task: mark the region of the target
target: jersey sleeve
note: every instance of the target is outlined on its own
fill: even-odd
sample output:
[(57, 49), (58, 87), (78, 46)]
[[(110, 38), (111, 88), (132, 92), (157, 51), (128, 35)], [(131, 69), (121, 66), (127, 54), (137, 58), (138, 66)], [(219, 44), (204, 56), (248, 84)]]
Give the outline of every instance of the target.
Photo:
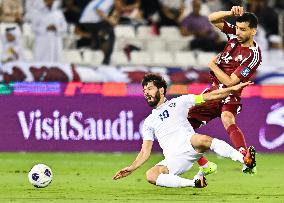
[(245, 82), (249, 81), (249, 80), (253, 74), (255, 74), (257, 68), (258, 68), (262, 61), (260, 51), (256, 49), (252, 49), (250, 54), (248, 58), (245, 59), (242, 63), (233, 73), (239, 78), (241, 82)]
[(229, 39), (232, 38), (230, 37), (236, 35), (236, 30), (235, 26), (225, 21), (224, 20), (224, 24), (222, 32), (226, 34)]
[(149, 125), (148, 119), (146, 119), (143, 124), (142, 130), (142, 134), (143, 140), (149, 140), (154, 141), (154, 137), (155, 137), (154, 133), (154, 129)]
[(196, 105), (196, 101), (195, 96), (196, 95), (190, 94), (186, 95), (183, 95), (179, 97), (176, 98), (176, 99), (184, 109), (187, 109)]

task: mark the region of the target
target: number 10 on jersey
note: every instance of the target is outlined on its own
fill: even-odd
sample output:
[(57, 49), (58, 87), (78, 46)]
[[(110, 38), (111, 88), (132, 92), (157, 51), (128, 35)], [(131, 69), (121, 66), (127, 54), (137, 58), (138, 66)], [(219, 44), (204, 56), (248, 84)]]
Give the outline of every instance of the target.
[(170, 116), (169, 115), (169, 114), (167, 110), (163, 111), (163, 113), (159, 114), (159, 116), (162, 121)]

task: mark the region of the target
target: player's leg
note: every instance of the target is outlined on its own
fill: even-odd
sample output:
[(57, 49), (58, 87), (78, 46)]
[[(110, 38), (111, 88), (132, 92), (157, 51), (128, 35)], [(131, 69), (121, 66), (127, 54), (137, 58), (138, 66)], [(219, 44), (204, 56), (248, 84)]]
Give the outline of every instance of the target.
[(177, 158), (177, 159), (166, 159), (162, 161), (150, 169), (146, 172), (146, 178), (149, 183), (154, 184), (158, 186), (169, 187), (204, 187), (207, 185), (203, 176), (199, 177), (199, 176), (192, 180), (181, 177), (177, 175), (181, 173), (186, 169), (187, 169), (191, 168), (193, 164), (188, 162), (187, 160), (181, 160)]
[(191, 144), (195, 149), (197, 152), (202, 153), (210, 149), (219, 155), (225, 157), (230, 158), (235, 161), (238, 161), (243, 164), (252, 171), (254, 170), (256, 166), (255, 155), (256, 153), (254, 147), (250, 146), (247, 151), (247, 153), (245, 156), (227, 143), (225, 141), (210, 137), (210, 136), (198, 134), (193, 134), (190, 140)]
[(235, 161), (239, 161), (240, 163), (244, 163), (244, 157), (242, 154), (232, 147), (227, 143), (225, 141), (210, 137), (210, 136), (198, 134), (194, 134), (193, 136), (192, 134), (191, 141), (190, 139), (191, 144), (198, 153), (203, 153), (210, 149), (220, 156), (229, 158)]
[[(219, 114), (217, 110), (220, 109), (219, 106), (219, 102), (214, 101), (216, 102), (207, 102), (200, 105), (194, 107), (189, 110), (188, 116), (188, 120), (193, 128), (196, 129), (204, 125), (211, 120), (217, 117), (218, 117)], [(206, 157), (204, 156), (203, 156), (196, 162), (201, 166), (200, 169), (205, 175), (211, 174), (217, 172), (217, 166), (215, 163), (208, 161)]]
[(242, 106), (239, 100), (238, 99), (230, 98), (230, 100), (228, 103), (223, 105), (221, 109), (222, 109), (221, 118), (223, 125), (227, 132), (234, 147), (240, 151), (246, 158), (248, 163), (253, 162), (254, 163), (254, 167), (248, 167), (245, 164), (242, 170), (245, 173), (254, 174), (256, 173), (255, 160), (255, 155), (256, 153), (254, 148), (250, 146), (248, 150), (247, 147), (244, 134), (241, 130), (237, 125), (235, 119), (236, 115), (241, 112)]
[(241, 104), (224, 104), (222, 108), (221, 118), (223, 125), (227, 132), (234, 147), (238, 150), (245, 155), (247, 147), (244, 134), (243, 133), (239, 127), (237, 126), (235, 117), (241, 110)]

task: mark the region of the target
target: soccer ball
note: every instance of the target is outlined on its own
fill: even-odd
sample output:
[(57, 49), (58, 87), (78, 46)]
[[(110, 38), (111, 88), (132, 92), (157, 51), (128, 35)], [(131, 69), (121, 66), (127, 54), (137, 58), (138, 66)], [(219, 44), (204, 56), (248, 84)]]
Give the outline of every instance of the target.
[(53, 175), (51, 169), (47, 166), (44, 164), (38, 164), (34, 166), (33, 166), (29, 173), (28, 174), (28, 179), (30, 183), (34, 186), (38, 188), (42, 188), (46, 187), (51, 183)]

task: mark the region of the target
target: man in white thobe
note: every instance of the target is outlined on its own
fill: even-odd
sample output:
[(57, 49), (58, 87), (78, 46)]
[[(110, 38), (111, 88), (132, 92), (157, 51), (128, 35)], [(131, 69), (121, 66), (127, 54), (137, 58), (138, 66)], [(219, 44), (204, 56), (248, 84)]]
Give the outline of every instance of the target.
[(62, 56), (63, 44), (62, 37), (67, 31), (67, 24), (62, 11), (56, 8), (59, 8), (54, 4), (55, 0), (44, 0), (45, 6), (37, 11), (32, 20), (32, 29), (35, 33), (34, 52), (34, 61), (55, 62), (59, 62), (62, 60)]
[(21, 42), (21, 32), (19, 28), (20, 27), (14, 26), (16, 27), (10, 27), (6, 28), (5, 35), (3, 36), (1, 36), (1, 41), (2, 45), (1, 50), (1, 61), (2, 63), (6, 63), (8, 62), (22, 60), (24, 59), (23, 54), (23, 50)]

